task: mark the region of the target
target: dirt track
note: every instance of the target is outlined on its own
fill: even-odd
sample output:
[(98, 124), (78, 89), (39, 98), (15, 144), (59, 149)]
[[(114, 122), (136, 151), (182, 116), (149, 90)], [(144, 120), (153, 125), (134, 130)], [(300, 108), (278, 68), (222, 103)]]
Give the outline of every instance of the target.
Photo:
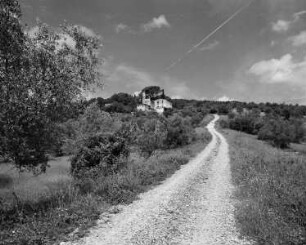
[(233, 215), (234, 209), (231, 195), (233, 188), (231, 181), (231, 177), (228, 152), (228, 146), (224, 137), (214, 129), (218, 116), (208, 125), (208, 129), (213, 136), (211, 142), (202, 153), (159, 186), (141, 195), (140, 199), (128, 206), (122, 208), (121, 212), (108, 217), (102, 217), (97, 226), (91, 231), (89, 235), (75, 244), (99, 245), (156, 244), (179, 244), (186, 245), (190, 244), (199, 245), (197, 244), (218, 245), (225, 244), (229, 245), (236, 244), (251, 244), (240, 238), (236, 229)]

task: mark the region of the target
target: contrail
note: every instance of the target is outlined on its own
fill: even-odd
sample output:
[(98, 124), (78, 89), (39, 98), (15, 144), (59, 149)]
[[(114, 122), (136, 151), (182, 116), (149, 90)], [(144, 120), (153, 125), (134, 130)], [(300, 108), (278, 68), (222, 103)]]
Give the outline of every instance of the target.
[(169, 66), (166, 68), (166, 72), (170, 70), (183, 60), (186, 57), (190, 54), (197, 48), (200, 46), (212, 36), (216, 33), (223, 27), (233, 19), (244, 10), (249, 7), (254, 0), (251, 0), (248, 4), (243, 6), (239, 9), (232, 15), (220, 25), (214, 30), (206, 36), (198, 43), (195, 45), (190, 49), (180, 58), (174, 62)]

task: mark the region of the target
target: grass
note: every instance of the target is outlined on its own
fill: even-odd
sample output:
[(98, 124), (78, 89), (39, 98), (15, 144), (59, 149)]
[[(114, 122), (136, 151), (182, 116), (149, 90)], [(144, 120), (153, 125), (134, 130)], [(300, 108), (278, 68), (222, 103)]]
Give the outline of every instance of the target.
[(295, 152), (298, 153), (306, 155), (306, 143), (297, 144), (295, 143), (291, 143), (290, 145), (290, 149)]
[(236, 208), (236, 219), (242, 235), (248, 236), (259, 244), (306, 244), (306, 157), (292, 152), (287, 152), (274, 148), (250, 135), (229, 130), (224, 130), (224, 133), (229, 142), (230, 147), (231, 163), (233, 181), (236, 186), (236, 196), (238, 200)]
[(18, 170), (14, 168), (12, 164), (7, 163), (3, 164), (0, 164), (0, 196), (8, 205), (14, 201), (14, 196), (12, 195), (13, 191), (18, 197), (22, 201), (34, 201), (39, 199), (48, 192), (53, 190), (57, 183), (63, 184), (65, 182), (70, 182), (71, 180), (69, 173), (70, 161), (69, 163), (68, 157), (62, 157), (51, 160), (49, 163), (50, 167), (45, 174), (43, 174), (36, 176), (29, 172), (18, 172)]
[(46, 174), (35, 176), (28, 173), (23, 173), (19, 175), (16, 171), (12, 170), (10, 165), (0, 165), (2, 176), (0, 183), (0, 244), (53, 244), (57, 242), (83, 236), (99, 217), (101, 213), (106, 212), (112, 205), (121, 204), (127, 204), (135, 200), (139, 194), (151, 188), (173, 174), (181, 165), (185, 164), (208, 144), (211, 138), (206, 129), (197, 128), (198, 141), (181, 148), (157, 152), (147, 159), (143, 158), (136, 153), (131, 155), (126, 168), (122, 169), (119, 173), (93, 180), (84, 178), (79, 184), (71, 180), (69, 174), (69, 163), (66, 158), (61, 158), (57, 161), (52, 161)]

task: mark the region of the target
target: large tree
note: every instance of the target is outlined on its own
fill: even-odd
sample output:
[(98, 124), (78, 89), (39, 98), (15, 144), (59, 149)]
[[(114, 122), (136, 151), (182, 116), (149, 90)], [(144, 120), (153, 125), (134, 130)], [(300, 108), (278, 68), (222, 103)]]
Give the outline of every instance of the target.
[(1, 0), (0, 5), (0, 85), (1, 89), (0, 104), (0, 153), (8, 157), (21, 169), (27, 168), (45, 170), (47, 161), (46, 152), (50, 146), (55, 123), (63, 121), (69, 114), (73, 104), (82, 99), (83, 91), (99, 84), (100, 80), (99, 68), (100, 62), (99, 58), (100, 41), (98, 37), (87, 33), (83, 28), (77, 26), (65, 25), (57, 29), (53, 29), (44, 24), (40, 24), (29, 32), (24, 31), (19, 19), (21, 15), (20, 6), (16, 0)]

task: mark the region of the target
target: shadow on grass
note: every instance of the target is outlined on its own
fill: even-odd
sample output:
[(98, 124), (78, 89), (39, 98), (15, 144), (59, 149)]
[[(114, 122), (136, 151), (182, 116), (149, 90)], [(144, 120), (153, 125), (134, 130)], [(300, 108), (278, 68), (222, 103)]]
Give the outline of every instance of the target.
[(0, 189), (8, 188), (8, 187), (12, 185), (13, 181), (12, 177), (8, 175), (4, 174), (0, 174)]

